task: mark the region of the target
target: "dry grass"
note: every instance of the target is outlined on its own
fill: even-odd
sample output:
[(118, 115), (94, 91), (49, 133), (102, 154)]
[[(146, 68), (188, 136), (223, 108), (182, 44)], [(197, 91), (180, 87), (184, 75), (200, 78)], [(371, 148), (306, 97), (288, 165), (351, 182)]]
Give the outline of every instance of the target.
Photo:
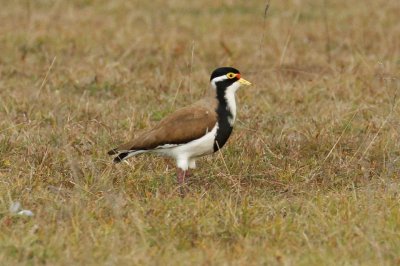
[[(302, 265), (340, 264), (387, 265), (400, 264), (400, 206), (399, 202), (400, 146), (399, 94), (400, 84), (400, 8), (397, 0), (357, 1), (272, 1), (265, 24), (263, 20), (265, 1), (182, 1), (100, 1), (0, 0), (0, 99), (0, 264), (97, 265), (167, 264)], [(235, 65), (255, 86), (238, 92), (239, 118), (233, 135), (222, 153), (201, 160), (190, 185), (191, 192), (184, 200), (178, 196), (173, 163), (166, 160), (148, 156), (134, 158), (129, 165), (113, 166), (105, 154), (108, 149), (175, 109), (201, 97), (207, 88), (210, 70), (223, 65)], [(35, 213), (32, 218), (10, 213), (9, 206), (16, 201)]]

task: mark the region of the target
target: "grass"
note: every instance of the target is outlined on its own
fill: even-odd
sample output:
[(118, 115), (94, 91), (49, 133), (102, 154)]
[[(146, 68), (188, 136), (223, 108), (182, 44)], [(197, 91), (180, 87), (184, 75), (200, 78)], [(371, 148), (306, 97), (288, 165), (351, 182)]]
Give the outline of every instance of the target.
[[(398, 1), (272, 1), (265, 22), (263, 16), (266, 1), (121, 1), (96, 1), (84, 0), (62, 1), (21, 1), (0, 0), (0, 40), (0, 265), (121, 265), (144, 264), (190, 265), (351, 265), (392, 265), (400, 263), (400, 180), (400, 122), (399, 118), (400, 30)], [(215, 67), (232, 64), (255, 86), (238, 91), (238, 119), (233, 135), (222, 152), (202, 159), (190, 183), (190, 193), (182, 200), (177, 192), (174, 164), (166, 159), (148, 156), (133, 158), (130, 163), (113, 166), (105, 151), (162, 118), (166, 114), (201, 97), (207, 91), (209, 74)], [(12, 202), (20, 202), (23, 208), (33, 211), (34, 217), (20, 216), (9, 211)]]

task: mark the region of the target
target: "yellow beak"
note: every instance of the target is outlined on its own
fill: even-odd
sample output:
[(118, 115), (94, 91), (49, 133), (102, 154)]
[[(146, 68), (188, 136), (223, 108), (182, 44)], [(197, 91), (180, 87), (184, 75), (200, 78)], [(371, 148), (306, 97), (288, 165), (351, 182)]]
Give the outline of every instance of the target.
[(245, 85), (250, 85), (252, 84), (248, 81), (242, 78), (240, 78), (239, 81), (240, 84)]

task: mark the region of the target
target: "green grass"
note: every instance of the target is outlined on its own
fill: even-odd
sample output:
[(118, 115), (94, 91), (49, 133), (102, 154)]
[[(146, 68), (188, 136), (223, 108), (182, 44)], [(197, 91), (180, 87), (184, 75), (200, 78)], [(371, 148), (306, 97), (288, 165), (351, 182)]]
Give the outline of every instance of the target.
[[(121, 1), (48, 1), (0, 1), (0, 39), (0, 265), (143, 265), (395, 265), (400, 263), (400, 198), (399, 194), (400, 144), (399, 96), (400, 82), (400, 29), (398, 1), (321, 1), (272, 1), (265, 22), (263, 16), (266, 1)], [(166, 114), (199, 98), (207, 91), (210, 71), (224, 65), (236, 66), (254, 86), (238, 91), (238, 119), (232, 137), (221, 152), (200, 160), (189, 185), (190, 193), (184, 198), (179, 197), (174, 162), (154, 156), (139, 156), (130, 160), (130, 164), (113, 165), (106, 152), (162, 118)], [(12, 202), (21, 202), (22, 208), (34, 211), (34, 217), (20, 216), (9, 211)]]

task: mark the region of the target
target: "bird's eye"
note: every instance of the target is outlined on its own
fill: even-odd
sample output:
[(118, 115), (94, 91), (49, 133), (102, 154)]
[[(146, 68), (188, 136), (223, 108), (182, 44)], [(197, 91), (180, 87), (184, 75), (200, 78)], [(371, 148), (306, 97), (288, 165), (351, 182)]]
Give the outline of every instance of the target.
[(231, 72), (232, 73), (228, 73), (227, 76), (229, 79), (232, 79), (236, 77), (236, 74), (235, 74)]

